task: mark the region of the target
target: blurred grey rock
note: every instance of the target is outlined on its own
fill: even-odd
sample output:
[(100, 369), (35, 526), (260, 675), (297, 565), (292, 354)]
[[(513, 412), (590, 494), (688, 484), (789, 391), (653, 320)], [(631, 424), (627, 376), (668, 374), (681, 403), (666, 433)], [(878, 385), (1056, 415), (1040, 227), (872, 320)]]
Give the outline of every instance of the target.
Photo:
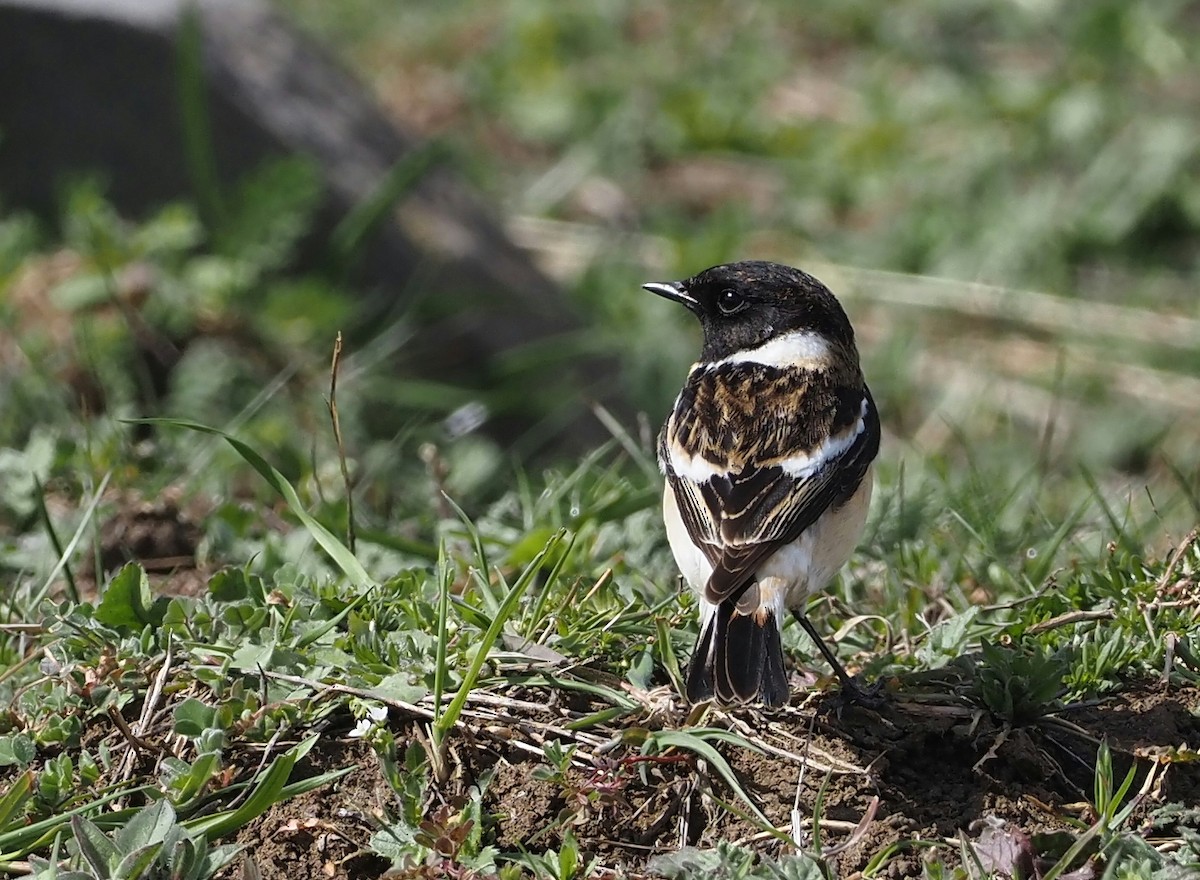
[[(354, 207), (377, 192), (397, 163), (423, 148), (421, 142), (386, 118), (363, 86), (265, 3), (245, 0), (0, 0), (0, 201), (52, 217), (63, 179), (98, 171), (107, 182), (107, 194), (121, 212), (134, 217), (167, 201), (192, 197), (192, 182), (184, 153), (177, 50), (181, 25), (189, 8), (199, 13), (214, 160), (220, 180), (227, 186), (271, 157), (299, 154), (314, 160), (325, 181), (325, 198), (310, 239), (310, 258), (324, 252), (331, 229)], [(364, 322), (395, 312), (417, 294), (433, 317), (404, 354), (422, 375), (471, 380), (486, 388), (500, 356), (529, 343), (550, 344), (556, 336), (578, 332), (581, 324), (557, 289), (505, 235), (484, 205), (444, 164), (435, 163), (402, 198), (363, 251), (355, 267), (357, 280), (369, 293), (363, 303)], [(610, 368), (594, 363), (580, 365), (573, 401), (580, 412), (558, 414), (565, 431), (588, 441), (599, 431), (579, 405), (584, 397), (609, 398)]]

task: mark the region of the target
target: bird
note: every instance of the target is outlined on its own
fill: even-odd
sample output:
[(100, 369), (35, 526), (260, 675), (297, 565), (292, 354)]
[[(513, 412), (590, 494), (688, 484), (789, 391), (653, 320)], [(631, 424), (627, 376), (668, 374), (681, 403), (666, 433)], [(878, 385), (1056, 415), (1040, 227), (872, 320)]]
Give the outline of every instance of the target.
[(874, 400), (864, 379), (851, 323), (840, 303), (823, 283), (799, 269), (767, 261), (743, 261), (715, 266), (682, 281), (645, 283), (643, 289), (685, 306), (701, 323), (704, 344), (659, 434), (657, 456), (665, 479), (663, 515), (668, 542), (681, 574), (699, 598), (700, 632), (686, 675), (686, 697), (692, 705), (714, 698), (721, 704), (783, 705), (791, 698), (780, 638), (786, 611), (790, 611), (814, 641), (839, 678), (844, 696), (865, 702), (869, 692), (848, 675), (803, 612), (808, 597), (824, 589), (852, 555), (864, 528), (872, 491), (873, 464), (880, 447), (881, 427)]

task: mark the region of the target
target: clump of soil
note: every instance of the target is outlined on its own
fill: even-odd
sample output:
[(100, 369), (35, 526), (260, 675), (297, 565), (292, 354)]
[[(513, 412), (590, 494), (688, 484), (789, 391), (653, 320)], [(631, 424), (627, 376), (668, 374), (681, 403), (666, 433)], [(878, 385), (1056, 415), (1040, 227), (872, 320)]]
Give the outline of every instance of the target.
[(102, 523), (99, 537), (101, 570), (108, 573), (131, 561), (139, 563), (151, 573), (194, 567), (196, 553), (202, 534), (196, 511), (184, 510), (174, 493), (169, 493), (154, 499), (122, 498), (118, 509)]
[[(156, 498), (146, 498), (135, 492), (112, 492), (107, 499), (115, 507), (110, 513), (101, 515), (96, 554), (85, 556), (77, 576), (77, 586), (82, 598), (93, 601), (108, 578), (127, 563), (135, 562), (145, 569), (153, 591), (164, 595), (193, 596), (205, 592), (211, 572), (198, 565), (197, 552), (203, 537), (202, 523), (207, 512), (205, 502), (197, 498), (185, 504), (180, 490), (169, 488)], [(50, 504), (66, 504), (51, 496)]]

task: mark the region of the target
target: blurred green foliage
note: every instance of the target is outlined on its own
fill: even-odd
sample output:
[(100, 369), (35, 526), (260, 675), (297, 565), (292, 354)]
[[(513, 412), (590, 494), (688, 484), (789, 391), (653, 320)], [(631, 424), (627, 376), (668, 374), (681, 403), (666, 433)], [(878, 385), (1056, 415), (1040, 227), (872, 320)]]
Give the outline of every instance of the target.
[[(282, 0), (283, 7), (341, 46), (398, 116), (450, 147), (453, 163), (513, 214), (560, 222), (594, 236), (591, 245), (534, 243), (551, 262), (569, 250), (562, 277), (601, 347), (620, 356), (629, 397), (648, 417), (629, 440), (644, 448), (697, 346), (693, 322), (637, 289), (651, 272), (673, 278), (725, 259), (749, 256), (947, 275), (1052, 290), (1086, 316), (1089, 303), (1106, 298), (1194, 314), (1200, 217), (1193, 95), (1198, 81), (1197, 20), (1182, 3), (1004, 4), (925, 2), (889, 8), (867, 3), (734, 4), (513, 0), (468, 6), (350, 0), (336, 9), (310, 0)], [(259, 490), (219, 441), (84, 416), (174, 416), (217, 426), (262, 446), (304, 497), (338, 512), (337, 471), (324, 403), (333, 335), (354, 320), (354, 298), (341, 271), (296, 275), (288, 269), (320, 192), (310, 168), (299, 160), (274, 163), (221, 194), (221, 218), (207, 221), (189, 204), (170, 205), (136, 223), (118, 216), (94, 184), (70, 188), (57, 230), (17, 213), (0, 214), (0, 322), (16, 331), (0, 349), (0, 472), (9, 476), (4, 510), (27, 525), (37, 514), (37, 487), (82, 453), (95, 480), (108, 471), (148, 476), (150, 496), (170, 483), (220, 498)], [(1036, 304), (1015, 291), (991, 319), (963, 307), (932, 278), (922, 294), (946, 298), (936, 321), (880, 305), (858, 289), (881, 281), (849, 278), (819, 273), (847, 300), (862, 335), (867, 372), (888, 426), (889, 480), (905, 458), (914, 482), (893, 495), (908, 507), (879, 520), (876, 542), (916, 539), (950, 495), (966, 506), (950, 513), (985, 530), (974, 539), (1015, 560), (1033, 533), (1063, 536), (1105, 497), (1109, 531), (1177, 528), (1200, 512), (1200, 465), (1191, 449), (1197, 410), (1175, 409), (1194, 385), (1155, 385), (1200, 376), (1200, 346), (1125, 340), (1120, 322), (1101, 338), (1066, 319), (1021, 325)], [(418, 327), (401, 323), (345, 352), (339, 409), (367, 530), (410, 516), (405, 541), (431, 526), (430, 502), (444, 488), (468, 506), (486, 503), (513, 482), (507, 451), (468, 427), (481, 402), (477, 391), (396, 377), (388, 366)], [(494, 401), (537, 398), (528, 371), (515, 370)], [(939, 550), (914, 564), (990, 582), (1005, 573), (963, 572)], [(1030, 583), (1044, 578), (1057, 554), (1017, 564)], [(1014, 385), (991, 361), (1037, 366)], [(1015, 338), (1036, 343), (1032, 356), (1010, 346)], [(417, 455), (432, 440), (434, 458)]]
[[(655, 418), (665, 410), (697, 345), (694, 323), (637, 290), (647, 277), (677, 278), (726, 260), (758, 256), (811, 268), (846, 300), (862, 334), (867, 373), (894, 438), (916, 441), (916, 453), (945, 452), (947, 434), (1027, 456), (1042, 442), (1051, 465), (1157, 476), (1169, 484), (1200, 485), (1190, 437), (1197, 429), (1199, 385), (1174, 378), (1200, 376), (1200, 342), (1169, 344), (1151, 332), (1134, 341), (1125, 312), (1101, 317), (1092, 304), (1118, 304), (1166, 314), (1200, 315), (1200, 122), (1195, 115), (1200, 79), (1200, 20), (1185, 2), (994, 3), (929, 0), (899, 5), (868, 2), (761, 3), (515, 0), (457, 5), (350, 0), (334, 10), (318, 0), (278, 0), (300, 21), (336, 44), (399, 120), (449, 145), (461, 170), (513, 215), (552, 222), (521, 235), (564, 280), (603, 344), (619, 352), (632, 402)], [(984, 317), (954, 281), (996, 284), (1001, 308)], [(1020, 291), (1050, 291), (1062, 320), (1043, 322), (1044, 305)], [(914, 290), (865, 269), (909, 273), (930, 281)]]
[[(485, 4), (346, 2), (334, 9), (319, 0), (280, 0), (283, 6), (341, 45), (400, 117), (462, 145), (478, 183), (519, 211), (566, 216), (590, 215), (672, 238), (679, 272), (743, 255), (748, 246), (814, 253), (832, 261), (1119, 299), (1171, 295), (1190, 307), (1200, 225), (1200, 150), (1195, 111), (1200, 70), (1200, 20), (1185, 2), (1000, 3), (933, 0), (900, 5), (871, 2), (651, 2), (511, 0)], [(595, 194), (597, 179), (613, 185), (607, 204)]]

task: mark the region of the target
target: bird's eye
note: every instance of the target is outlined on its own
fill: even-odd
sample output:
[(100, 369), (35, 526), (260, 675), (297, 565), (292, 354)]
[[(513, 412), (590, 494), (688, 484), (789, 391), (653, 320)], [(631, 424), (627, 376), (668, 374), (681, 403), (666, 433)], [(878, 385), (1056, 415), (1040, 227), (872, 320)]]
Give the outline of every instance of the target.
[(717, 299), (718, 307), (723, 315), (731, 315), (744, 309), (748, 304), (742, 294), (733, 288), (728, 288), (721, 291)]

